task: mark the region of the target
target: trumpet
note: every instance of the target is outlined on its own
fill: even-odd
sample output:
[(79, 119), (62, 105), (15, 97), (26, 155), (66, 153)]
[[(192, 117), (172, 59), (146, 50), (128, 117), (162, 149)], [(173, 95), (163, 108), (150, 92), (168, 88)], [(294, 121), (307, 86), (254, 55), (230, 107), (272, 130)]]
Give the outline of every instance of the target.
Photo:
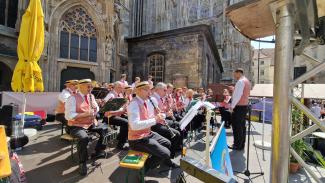
[[(169, 131), (171, 135), (171, 138), (174, 138), (176, 136), (174, 132), (172, 131), (170, 126), (169, 126), (166, 122), (165, 125)], [(157, 112), (160, 113), (161, 112), (159, 108), (156, 106), (155, 105), (149, 96), (149, 100), (152, 105)]]

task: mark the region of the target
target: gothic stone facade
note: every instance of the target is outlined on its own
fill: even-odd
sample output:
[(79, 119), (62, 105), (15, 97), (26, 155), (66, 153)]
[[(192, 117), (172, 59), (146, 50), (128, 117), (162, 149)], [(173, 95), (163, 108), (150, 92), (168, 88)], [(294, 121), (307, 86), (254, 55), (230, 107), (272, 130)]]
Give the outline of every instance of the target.
[(213, 39), (216, 43), (224, 69), (222, 76), (221, 82), (228, 83), (233, 83), (233, 72), (236, 68), (240, 67), (244, 69), (247, 77), (252, 80), (252, 71), (251, 67), (252, 57), (252, 50), (250, 44), (250, 40), (241, 35), (232, 25), (226, 16), (226, 8), (230, 5), (243, 0), (234, 0), (230, 1), (220, 0), (120, 0), (120, 2), (129, 3), (130, 14), (129, 27), (130, 31), (129, 36), (139, 36), (186, 27), (203, 24), (209, 25), (212, 29)]
[[(43, 78), (46, 91), (59, 91), (63, 86), (64, 81), (68, 79), (79, 79), (82, 77), (89, 77), (98, 81), (112, 81), (118, 72), (119, 58), (117, 54), (119, 47), (116, 43), (120, 42), (118, 19), (119, 10), (114, 5), (114, 0), (42, 0), (45, 23), (45, 47), (39, 63), (43, 71)], [(10, 86), (11, 76), (18, 59), (16, 51), (20, 24), (22, 15), (28, 5), (28, 0), (0, 0), (2, 4), (7, 1), (1, 8), (0, 12), (6, 12), (2, 16), (6, 17), (0, 20), (0, 72), (1, 76), (0, 85), (0, 90), (10, 90)], [(10, 19), (14, 14), (16, 16), (15, 20)]]
[(129, 79), (136, 77), (146, 78), (148, 74), (153, 75), (154, 81), (157, 82), (161, 81), (169, 83), (173, 83), (178, 87), (186, 85), (191, 88), (202, 87), (207, 87), (209, 83), (219, 82), (223, 69), (215, 43), (209, 26), (205, 25), (198, 25), (196, 26), (186, 27), (147, 35), (143, 36), (126, 39), (128, 43), (129, 67)]

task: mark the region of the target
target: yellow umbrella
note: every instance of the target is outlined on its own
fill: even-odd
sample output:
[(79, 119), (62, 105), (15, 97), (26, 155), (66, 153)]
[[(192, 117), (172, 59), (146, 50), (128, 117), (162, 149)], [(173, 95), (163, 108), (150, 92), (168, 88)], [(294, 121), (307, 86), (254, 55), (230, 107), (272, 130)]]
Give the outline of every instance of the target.
[(11, 84), (13, 91), (19, 92), (21, 91), (25, 92), (44, 91), (43, 81), (42, 76), (42, 72), (37, 62), (41, 56), (44, 46), (44, 17), (42, 7), (40, 0), (31, 0), (28, 7), (22, 18), (21, 26), (19, 35), (18, 42), (17, 50), (19, 59), (14, 71)]
[(16, 134), (21, 134), (20, 131), (24, 132), (24, 123), (26, 103), (26, 92), (44, 91), (43, 81), (42, 76), (42, 72), (37, 62), (41, 56), (44, 48), (44, 17), (40, 0), (30, 0), (29, 5), (24, 14), (22, 20), (19, 34), (17, 50), (19, 59), (14, 71), (11, 84), (13, 91), (18, 92), (24, 92), (23, 95), (22, 122), (18, 124), (18, 133)]

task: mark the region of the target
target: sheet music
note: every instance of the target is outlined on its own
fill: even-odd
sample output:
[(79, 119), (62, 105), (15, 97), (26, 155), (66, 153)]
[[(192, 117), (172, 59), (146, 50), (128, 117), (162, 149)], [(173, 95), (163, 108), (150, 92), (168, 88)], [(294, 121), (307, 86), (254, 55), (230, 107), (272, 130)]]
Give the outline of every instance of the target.
[(182, 119), (180, 122), (180, 129), (183, 130), (184, 130), (187, 125), (188, 125), (198, 112), (198, 109), (203, 106), (203, 102), (199, 101), (195, 104), (195, 105), (190, 108), (190, 109)]
[(204, 106), (210, 109), (213, 109), (217, 107), (210, 102), (206, 101), (202, 103), (204, 104)]
[(188, 125), (198, 112), (198, 111), (202, 106), (206, 107), (210, 109), (214, 109), (215, 107), (214, 105), (209, 102), (205, 101), (206, 102), (198, 101), (195, 105), (190, 108), (190, 109), (182, 119), (180, 122), (180, 129), (183, 130), (185, 129), (187, 125)]

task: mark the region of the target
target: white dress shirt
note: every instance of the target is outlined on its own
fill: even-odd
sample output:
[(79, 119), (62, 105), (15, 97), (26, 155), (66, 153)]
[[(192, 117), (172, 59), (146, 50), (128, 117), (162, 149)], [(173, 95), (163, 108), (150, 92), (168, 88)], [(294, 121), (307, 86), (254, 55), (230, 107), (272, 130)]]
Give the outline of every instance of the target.
[(136, 83), (135, 82), (130, 86), (134, 89), (136, 87)]
[(244, 87), (245, 87), (244, 76), (242, 76), (237, 82), (235, 86), (234, 92), (232, 96), (232, 99), (231, 108), (234, 109), (236, 105), (237, 105), (240, 100), (242, 95), (243, 95)]
[(193, 99), (190, 100), (190, 99), (186, 97), (183, 103), (184, 103), (184, 109), (186, 109)]
[(112, 90), (111, 92), (107, 94), (107, 95), (104, 99), (105, 103), (106, 102), (114, 98), (121, 97), (122, 98), (120, 95), (115, 92), (115, 90)]
[(60, 94), (59, 93), (58, 99), (63, 103), (65, 103), (67, 100), (71, 95), (71, 93), (73, 93), (69, 88), (65, 88), (65, 90), (64, 88)]
[(124, 88), (126, 86), (128, 86), (128, 82), (125, 80), (120, 80), (121, 83), (124, 84)]
[(321, 107), (318, 105), (313, 105), (311, 108), (311, 112), (318, 118), (322, 117), (321, 116)]
[[(140, 111), (139, 106), (137, 101), (133, 100), (132, 101), (127, 108), (128, 114), (128, 122), (132, 130), (140, 130), (151, 127), (152, 126), (156, 124), (155, 114), (155, 110), (154, 107), (149, 100), (144, 101), (144, 100), (137, 96), (136, 98), (142, 102), (142, 103), (146, 103), (148, 112), (148, 119), (146, 120), (140, 120)], [(158, 104), (157, 100), (155, 98), (150, 98), (156, 107)]]
[[(75, 118), (79, 113), (76, 112), (76, 100), (74, 96), (70, 96), (67, 100), (65, 104), (65, 117), (67, 120), (71, 120)], [(95, 111), (93, 112), (97, 112), (99, 111), (99, 107), (97, 103), (98, 102), (95, 102), (95, 106), (92, 107), (95, 107)], [(79, 93), (77, 93), (77, 95), (81, 95), (83, 99), (84, 100), (85, 100), (85, 96), (83, 94)], [(89, 94), (88, 97), (88, 101), (91, 102), (89, 98)]]

